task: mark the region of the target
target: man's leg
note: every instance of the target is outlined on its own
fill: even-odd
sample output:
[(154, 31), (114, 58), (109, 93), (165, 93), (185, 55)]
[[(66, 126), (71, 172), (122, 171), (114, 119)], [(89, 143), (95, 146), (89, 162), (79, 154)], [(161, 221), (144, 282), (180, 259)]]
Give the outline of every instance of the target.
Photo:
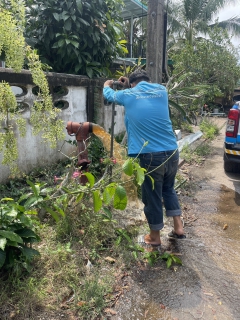
[(174, 231), (173, 231), (176, 235), (180, 236), (184, 234), (183, 225), (180, 217), (181, 215), (181, 210), (178, 198), (176, 193), (174, 189), (175, 178), (178, 168), (178, 166), (179, 156), (177, 151), (172, 157), (170, 157), (166, 165), (166, 170), (164, 179), (162, 192), (163, 194), (164, 204), (166, 211), (166, 215), (169, 217), (173, 217), (174, 227)]
[(144, 237), (145, 243), (153, 245), (159, 245), (161, 244), (160, 235), (160, 230), (150, 230), (150, 233), (144, 236), (146, 237)]
[(152, 154), (146, 155), (142, 160), (140, 157), (140, 165), (146, 169), (151, 172), (152, 179), (154, 180), (154, 189), (152, 183), (152, 181), (147, 175), (142, 185), (142, 200), (145, 206), (144, 208), (144, 212), (149, 225), (150, 230), (149, 234), (145, 235), (144, 239), (147, 244), (157, 245), (161, 245), (160, 234), (160, 230), (164, 227), (163, 220), (162, 193), (162, 186), (164, 175), (164, 166), (160, 166), (166, 159), (165, 154), (159, 153), (157, 156)]
[(180, 216), (173, 216), (174, 228), (174, 232), (178, 235), (183, 235), (184, 233), (183, 226)]

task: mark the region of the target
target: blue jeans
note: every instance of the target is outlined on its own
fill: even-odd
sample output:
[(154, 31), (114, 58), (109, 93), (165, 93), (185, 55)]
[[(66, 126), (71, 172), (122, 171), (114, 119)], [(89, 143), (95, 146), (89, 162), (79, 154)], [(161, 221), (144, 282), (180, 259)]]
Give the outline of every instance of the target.
[(178, 169), (179, 155), (178, 149), (175, 151), (167, 151), (143, 154), (139, 155), (140, 161), (140, 165), (147, 170), (147, 172), (152, 178), (151, 180), (147, 174), (142, 185), (142, 200), (144, 204), (144, 212), (151, 230), (160, 230), (164, 227), (163, 218), (163, 206), (162, 199), (163, 199), (167, 217), (180, 216), (181, 212), (180, 206), (177, 195), (174, 188), (175, 177)]

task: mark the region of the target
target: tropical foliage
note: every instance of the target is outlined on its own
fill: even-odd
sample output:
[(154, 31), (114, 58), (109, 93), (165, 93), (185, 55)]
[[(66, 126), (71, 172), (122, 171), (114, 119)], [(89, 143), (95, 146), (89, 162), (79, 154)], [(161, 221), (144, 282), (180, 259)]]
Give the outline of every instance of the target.
[(234, 3), (235, 0), (187, 0), (175, 1), (171, 0), (168, 7), (169, 16), (168, 14), (169, 24), (169, 35), (174, 35), (174, 38), (180, 40), (186, 40), (192, 45), (195, 39), (202, 34), (207, 34), (209, 30), (209, 27), (213, 27), (217, 25), (224, 29), (230, 30), (239, 35), (240, 33), (240, 17), (238, 16), (229, 19), (221, 22), (216, 21), (213, 23), (215, 15), (225, 4), (230, 3)]
[(73, 0), (75, 1), (65, 0), (56, 1), (52, 0), (28, 0), (26, 36), (28, 43), (38, 50), (42, 62), (48, 65), (56, 72), (69, 73), (93, 76), (108, 75), (108, 67), (114, 58), (119, 54), (123, 54), (124, 46), (121, 45), (121, 19), (119, 14), (122, 4), (122, 0), (110, 1), (95, 0), (93, 1)]
[(216, 27), (209, 31), (210, 39), (202, 39), (197, 42), (194, 47), (189, 44), (184, 45), (181, 50), (171, 56), (174, 61), (174, 70), (168, 83), (171, 98), (178, 97), (178, 99), (188, 107), (190, 104), (194, 107), (198, 108), (206, 102), (214, 101), (215, 97), (220, 96), (224, 97), (226, 102), (231, 102), (232, 94), (238, 79), (240, 78), (240, 67), (238, 64), (238, 56), (236, 48), (232, 45), (230, 40), (226, 31)]

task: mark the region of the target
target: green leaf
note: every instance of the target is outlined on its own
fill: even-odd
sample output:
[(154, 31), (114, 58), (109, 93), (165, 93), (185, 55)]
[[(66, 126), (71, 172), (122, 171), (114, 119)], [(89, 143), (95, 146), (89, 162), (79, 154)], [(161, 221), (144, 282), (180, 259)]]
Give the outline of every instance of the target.
[(31, 218), (25, 215), (21, 215), (19, 218), (19, 219), (23, 225), (28, 227), (32, 227), (32, 222)]
[(12, 241), (15, 241), (19, 243), (23, 243), (23, 241), (21, 237), (15, 233), (11, 231), (0, 230), (0, 236), (2, 236)]
[(159, 257), (164, 260), (165, 260), (169, 258), (170, 254), (166, 252), (165, 252)]
[(172, 258), (174, 262), (179, 264), (182, 265), (182, 262), (180, 258), (176, 256), (172, 255)]
[(103, 206), (103, 210), (108, 218), (111, 219), (112, 219), (112, 213), (108, 208), (104, 207)]
[(0, 249), (2, 249), (4, 251), (7, 241), (7, 239), (5, 238), (0, 237)]
[(0, 268), (4, 265), (6, 258), (6, 252), (4, 252), (1, 248), (0, 251)]
[(122, 233), (122, 234), (128, 242), (129, 243), (133, 242), (132, 241), (128, 234), (125, 232)]
[(133, 251), (132, 254), (135, 260), (136, 259), (138, 258), (138, 255), (136, 251)]
[(47, 210), (46, 211), (50, 213), (57, 223), (60, 219), (58, 215), (55, 211), (48, 207), (43, 207)]
[(147, 177), (151, 180), (152, 184), (152, 190), (154, 190), (154, 180), (152, 176), (151, 175), (147, 175)]
[(80, 0), (76, 0), (76, 2), (77, 8), (80, 13), (82, 13), (82, 1)]
[(64, 27), (67, 31), (70, 31), (72, 26), (71, 20), (69, 19), (68, 18), (65, 22)]
[(38, 237), (34, 231), (30, 229), (26, 228), (22, 228), (24, 229), (20, 229), (16, 231), (17, 234), (22, 237), (27, 238), (36, 238)]
[(114, 208), (117, 209), (124, 210), (126, 208), (127, 202), (126, 190), (121, 186), (117, 186), (116, 189), (114, 197), (113, 204)]
[(30, 210), (25, 210), (24, 214), (27, 215), (37, 215), (38, 213), (36, 210), (32, 209)]
[(13, 208), (11, 209), (7, 212), (7, 216), (14, 218), (16, 218), (18, 214), (18, 211)]
[(95, 179), (93, 175), (91, 173), (87, 172), (84, 173), (84, 174), (87, 178), (91, 188), (92, 186), (93, 188), (94, 182), (95, 184)]
[(136, 179), (139, 186), (141, 186), (143, 182), (144, 182), (146, 169), (140, 167), (139, 164), (135, 163), (134, 164), (137, 171), (137, 175)]
[(35, 249), (24, 246), (19, 248), (24, 256), (25, 256), (26, 259), (31, 261), (34, 257), (34, 256), (39, 255), (41, 254), (36, 250)]
[(76, 203), (80, 202), (82, 199), (84, 195), (84, 193), (79, 193), (79, 194), (76, 198)]
[(65, 217), (65, 213), (63, 209), (55, 204), (54, 203), (54, 207), (60, 214), (61, 215), (64, 217)]
[(170, 106), (171, 106), (178, 110), (190, 124), (192, 123), (190, 119), (187, 117), (186, 113), (182, 107), (178, 104), (172, 100), (168, 99), (170, 100), (168, 101)]
[(55, 20), (60, 21), (61, 17), (60, 15), (54, 12), (52, 13), (55, 19)]
[(36, 197), (38, 197), (40, 193), (40, 189), (39, 185), (36, 185), (29, 180), (27, 180), (27, 182), (30, 186), (32, 190)]
[(167, 269), (168, 268), (170, 268), (172, 264), (172, 260), (173, 262), (172, 257), (169, 256), (166, 262)]
[(85, 20), (81, 18), (78, 18), (78, 20), (82, 22), (84, 25), (89, 26), (91, 25)]
[(15, 241), (8, 240), (7, 242), (7, 246), (10, 247), (19, 247), (19, 243)]
[(118, 236), (118, 237), (115, 242), (115, 243), (117, 246), (121, 243), (122, 239), (122, 236)]
[(0, 201), (0, 202), (5, 201), (13, 201), (15, 199), (9, 198), (2, 198)]
[(106, 205), (110, 204), (111, 201), (115, 193), (116, 188), (115, 184), (112, 184), (108, 186), (104, 189), (103, 194), (103, 201)]
[(43, 201), (43, 198), (38, 196), (32, 196), (24, 203), (24, 207), (27, 209), (28, 209), (33, 206), (37, 205), (38, 203)]
[(71, 40), (70, 39), (70, 43), (76, 48), (80, 47), (79, 46), (79, 43), (77, 41)]
[(99, 190), (95, 190), (94, 192), (93, 190), (93, 196), (94, 208), (94, 212), (98, 212), (101, 209), (102, 205), (102, 201), (100, 197), (100, 192)]
[(64, 39), (60, 39), (57, 43), (58, 43), (58, 47), (61, 48), (63, 47), (65, 43)]
[(86, 72), (89, 78), (92, 78), (93, 74), (93, 69), (92, 68), (88, 68), (87, 66), (86, 71)]
[(131, 159), (127, 159), (123, 165), (123, 167), (122, 165), (123, 171), (126, 175), (131, 176), (132, 176), (133, 172), (133, 166), (132, 161)]
[(112, 198), (115, 193), (116, 189), (116, 184), (114, 183), (109, 184), (108, 187), (107, 185), (105, 189), (107, 190), (111, 198)]

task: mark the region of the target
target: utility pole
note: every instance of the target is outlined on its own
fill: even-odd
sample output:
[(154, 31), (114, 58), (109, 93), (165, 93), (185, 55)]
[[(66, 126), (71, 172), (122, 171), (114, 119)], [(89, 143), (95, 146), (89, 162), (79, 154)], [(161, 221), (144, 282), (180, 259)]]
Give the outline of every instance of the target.
[(158, 83), (162, 83), (162, 71), (164, 55), (164, 6), (165, 0), (148, 0), (148, 5), (147, 28), (147, 37), (146, 60), (146, 69), (150, 77), (152, 82)]

